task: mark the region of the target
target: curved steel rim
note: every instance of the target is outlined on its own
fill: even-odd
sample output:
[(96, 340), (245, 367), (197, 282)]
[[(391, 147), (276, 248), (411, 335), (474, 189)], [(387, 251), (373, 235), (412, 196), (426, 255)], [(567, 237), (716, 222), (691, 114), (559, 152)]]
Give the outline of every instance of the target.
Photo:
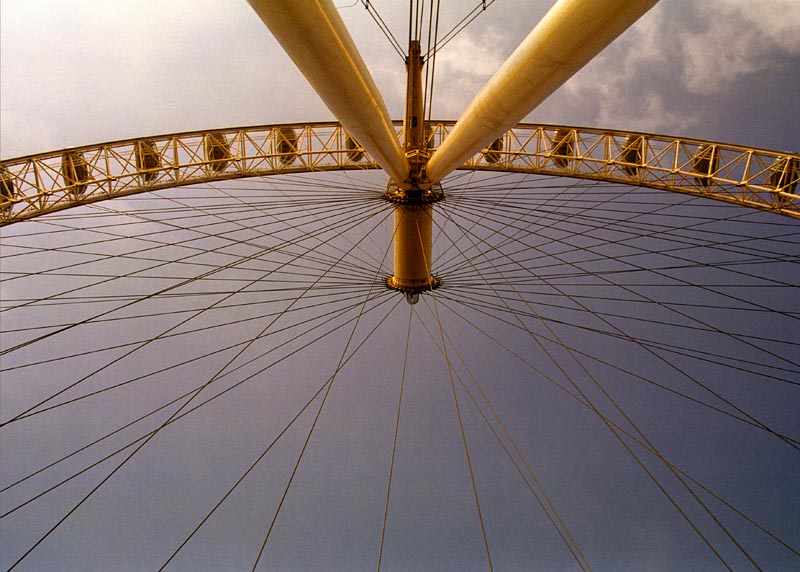
[[(338, 122), (327, 122), (246, 127), (153, 136), (58, 150), (0, 162), (0, 226), (85, 204), (155, 190), (241, 178), (321, 171), (379, 169), (378, 165)], [(796, 194), (800, 171), (800, 155), (708, 141), (626, 131), (539, 124), (519, 124), (459, 167), (468, 170), (486, 170), (562, 176), (637, 186), (690, 194), (800, 218), (800, 195)], [(433, 121), (427, 133), (431, 152), (438, 148), (456, 122)], [(402, 137), (402, 122), (393, 123), (398, 137)]]

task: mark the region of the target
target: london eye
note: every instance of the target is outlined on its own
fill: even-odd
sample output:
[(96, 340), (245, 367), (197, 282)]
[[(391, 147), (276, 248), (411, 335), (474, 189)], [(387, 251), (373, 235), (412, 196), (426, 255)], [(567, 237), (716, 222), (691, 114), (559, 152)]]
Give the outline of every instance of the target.
[[(465, 3), (286, 2), (250, 0), (231, 14), (209, 2), (206, 18), (177, 10), (172, 17), (194, 23), (190, 32), (169, 28), (205, 62), (179, 70), (152, 45), (97, 25), (121, 16), (115, 8), (62, 8), (75, 38), (96, 29), (108, 52), (96, 56), (121, 68), (163, 60), (181, 94), (180, 78), (197, 78), (197, 114), (172, 105), (104, 110), (103, 83), (90, 84), (92, 63), (63, 57), (52, 76), (22, 73), (35, 54), (34, 16), (4, 3), (3, 116), (0, 173), (0, 566), (4, 570), (791, 570), (800, 566), (800, 326), (800, 159), (796, 142), (799, 48), (791, 42), (758, 45), (736, 18), (755, 13), (741, 3), (621, 2)], [(787, 117), (765, 136), (742, 115), (737, 125), (705, 126), (726, 101), (743, 114), (749, 87), (713, 99), (728, 78), (773, 79), (757, 96), (765, 118)], [(46, 101), (79, 97), (107, 121), (101, 126), (86, 112), (70, 121), (90, 124), (86, 136), (39, 142), (46, 134), (25, 102), (45, 115)], [(695, 61), (707, 84), (676, 74), (674, 64), (710, 30), (747, 45), (705, 55), (732, 68), (723, 77)], [(498, 29), (509, 29), (508, 49), (477, 94), (458, 82), (483, 65), (469, 40), (497, 38)], [(285, 101), (247, 95), (259, 104), (238, 116), (239, 92), (203, 78), (206, 69), (224, 69), (239, 81), (272, 87)], [(608, 85), (582, 84), (589, 95), (629, 94), (591, 116), (575, 82), (583, 73)], [(663, 84), (678, 79), (693, 106), (672, 121)], [(776, 1), (768, 25), (800, 30), (799, 9)], [(663, 114), (643, 126), (602, 122), (636, 110)], [(130, 74), (131, 101), (149, 98), (152, 79)], [(783, 53), (761, 68), (737, 55), (745, 47), (754, 58)], [(145, 31), (158, 11), (141, 10), (131, 25)], [(295, 115), (316, 91), (315, 115)], [(658, 50), (663, 76), (645, 66)], [(236, 125), (248, 112), (268, 120)], [(467, 90), (454, 112), (448, 97)], [(632, 69), (652, 73), (638, 85)], [(210, 111), (204, 101), (233, 101)]]

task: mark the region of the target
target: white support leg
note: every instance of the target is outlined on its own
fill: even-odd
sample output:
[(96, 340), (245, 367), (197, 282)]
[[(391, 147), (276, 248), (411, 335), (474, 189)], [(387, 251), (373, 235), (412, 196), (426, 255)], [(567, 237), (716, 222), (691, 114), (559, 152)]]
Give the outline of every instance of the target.
[(331, 111), (347, 130), (381, 167), (401, 186), (408, 177), (409, 166), (395, 134), (385, 103), (336, 9), (330, 0), (247, 0)]
[(428, 163), (427, 174), (430, 181), (435, 183), (460, 166), (469, 158), (514, 126), (653, 6), (658, 0), (559, 0), (478, 94), (462, 115), (458, 122)]

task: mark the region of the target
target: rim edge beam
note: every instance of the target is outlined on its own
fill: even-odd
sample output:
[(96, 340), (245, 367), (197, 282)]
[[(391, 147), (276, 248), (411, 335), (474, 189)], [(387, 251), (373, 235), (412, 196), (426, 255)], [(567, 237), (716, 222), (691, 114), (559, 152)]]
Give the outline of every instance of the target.
[[(374, 169), (380, 168), (338, 123), (317, 123), (250, 127), (157, 136), (58, 150), (0, 162), (0, 226), (85, 204), (161, 189), (240, 178), (320, 171)], [(569, 177), (647, 187), (715, 199), (800, 219), (800, 154), (661, 135), (553, 125), (519, 124), (462, 164), (459, 169), (486, 170)], [(433, 150), (455, 123), (442, 121), (430, 123), (430, 135), (425, 137)], [(402, 123), (396, 122), (394, 128), (398, 139)], [(386, 198), (395, 200), (394, 194), (387, 191)], [(442, 191), (435, 186), (430, 191), (436, 194)]]

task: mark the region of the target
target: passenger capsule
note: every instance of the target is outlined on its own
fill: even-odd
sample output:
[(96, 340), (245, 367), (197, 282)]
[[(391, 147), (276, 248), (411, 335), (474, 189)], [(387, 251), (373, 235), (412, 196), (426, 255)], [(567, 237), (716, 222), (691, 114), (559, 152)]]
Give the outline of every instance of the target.
[(364, 152), (361, 148), (357, 141), (351, 136), (347, 135), (345, 143), (345, 146), (347, 150), (347, 158), (349, 162), (355, 163), (360, 162), (364, 156)]
[(790, 201), (787, 197), (779, 195), (778, 192), (782, 192), (794, 194), (796, 190), (797, 184), (800, 179), (800, 166), (797, 159), (792, 157), (777, 160), (770, 169), (771, 173), (769, 183), (775, 188), (774, 199), (778, 207), (784, 206)]
[(204, 134), (204, 146), (205, 158), (212, 170), (217, 173), (224, 171), (229, 164), (231, 158), (230, 145), (225, 134), (213, 132)]
[(621, 161), (626, 174), (632, 177), (638, 176), (639, 170), (643, 157), (643, 146), (644, 138), (637, 136), (628, 136), (625, 141), (625, 145), (621, 155)]
[(434, 128), (430, 123), (426, 122), (424, 132), (424, 141), (426, 149), (432, 149), (434, 146)]
[(563, 129), (558, 129), (555, 134), (553, 140), (553, 147), (551, 155), (554, 163), (559, 167), (563, 169), (568, 167), (570, 160), (574, 158), (574, 153), (575, 147), (573, 137), (571, 130)]
[(797, 159), (792, 157), (777, 159), (775, 164), (771, 167), (770, 184), (778, 191), (794, 194), (800, 175), (800, 166)]
[(10, 172), (5, 167), (0, 167), (0, 212), (5, 213), (11, 208), (12, 202), (15, 196), (15, 190), (13, 178)]
[(149, 183), (158, 176), (158, 170), (162, 165), (161, 156), (155, 142), (151, 140), (143, 140), (135, 142), (135, 154), (136, 164), (142, 178), (145, 183)]
[(77, 198), (82, 197), (85, 192), (87, 187), (87, 183), (90, 179), (89, 168), (82, 153), (78, 151), (67, 151), (62, 158), (61, 173), (65, 186), (70, 188), (70, 192)]
[(486, 162), (493, 165), (499, 162), (501, 158), (501, 153), (503, 150), (504, 146), (502, 137), (493, 141), (487, 148), (483, 150), (483, 157)]
[(280, 156), (281, 165), (290, 165), (296, 160), (298, 153), (297, 145), (298, 141), (298, 137), (294, 129), (290, 127), (281, 127), (278, 132), (277, 152)]
[(692, 172), (696, 174), (695, 179), (697, 183), (704, 187), (708, 187), (711, 181), (711, 177), (717, 170), (719, 158), (719, 153), (716, 145), (700, 145), (695, 154), (693, 160), (693, 170)]

